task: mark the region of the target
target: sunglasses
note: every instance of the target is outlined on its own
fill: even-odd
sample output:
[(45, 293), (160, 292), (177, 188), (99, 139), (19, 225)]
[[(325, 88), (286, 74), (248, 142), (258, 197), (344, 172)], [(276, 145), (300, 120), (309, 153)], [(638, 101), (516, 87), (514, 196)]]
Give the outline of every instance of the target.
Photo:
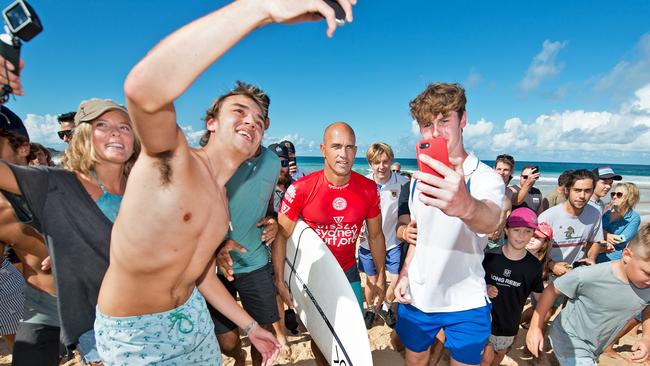
[(527, 175), (521, 175), (521, 178), (526, 179), (528, 179), (529, 176)]
[(615, 198), (622, 198), (624, 194), (621, 192), (611, 192), (610, 195), (612, 199)]
[(401, 171), (402, 170), (393, 169), (392, 172), (396, 173), (400, 173)]
[(285, 168), (289, 167), (290, 161), (288, 160), (282, 160), (280, 161), (281, 163), (281, 167)]
[(57, 134), (62, 141), (65, 137), (70, 138), (71, 138), (74, 132), (74, 130), (60, 130), (62, 131), (57, 131)]

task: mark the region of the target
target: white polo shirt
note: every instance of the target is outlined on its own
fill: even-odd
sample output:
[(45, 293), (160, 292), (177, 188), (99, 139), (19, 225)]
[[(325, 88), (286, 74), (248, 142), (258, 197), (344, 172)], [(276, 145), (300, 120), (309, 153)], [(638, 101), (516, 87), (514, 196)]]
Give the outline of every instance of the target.
[[(409, 201), (411, 216), (417, 221), (418, 233), (414, 256), (408, 269), (409, 291), (406, 296), (410, 296), (413, 306), (424, 312), (452, 312), (468, 310), (484, 306), (488, 303), (484, 278), (485, 274), (482, 265), (487, 238), (486, 234), (476, 234), (459, 218), (448, 216), (437, 208), (426, 205), (420, 201), (418, 183), (412, 180)], [(471, 194), (475, 199), (492, 201), (501, 209), (505, 188), (502, 178), (490, 167), (480, 162), (476, 156), (470, 154), (463, 163), (463, 168), (467, 185)]]
[[(398, 218), (399, 197), (402, 185), (408, 182), (406, 178), (399, 174), (391, 172), (391, 176), (387, 182), (382, 185), (378, 184), (380, 196), (380, 200), (382, 219), (382, 228), (385, 239), (386, 251), (393, 249), (400, 243), (396, 236), (396, 229)], [(369, 244), (367, 240), (360, 240), (359, 245), (365, 249), (370, 250)], [(373, 181), (373, 172), (365, 176)], [(367, 228), (366, 235), (364, 239), (367, 238)]]

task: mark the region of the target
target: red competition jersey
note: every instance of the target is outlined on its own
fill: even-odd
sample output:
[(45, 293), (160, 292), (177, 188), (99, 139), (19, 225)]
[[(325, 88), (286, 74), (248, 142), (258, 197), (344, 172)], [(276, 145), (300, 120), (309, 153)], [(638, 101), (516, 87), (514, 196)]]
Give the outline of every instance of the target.
[(287, 189), (280, 207), (280, 212), (294, 222), (301, 218), (320, 236), (336, 258), (343, 270), (347, 270), (355, 264), (355, 256), (356, 242), (364, 221), (376, 217), (381, 213), (378, 189), (375, 182), (353, 171), (349, 182), (342, 186), (336, 186), (327, 181), (322, 169), (298, 180)]

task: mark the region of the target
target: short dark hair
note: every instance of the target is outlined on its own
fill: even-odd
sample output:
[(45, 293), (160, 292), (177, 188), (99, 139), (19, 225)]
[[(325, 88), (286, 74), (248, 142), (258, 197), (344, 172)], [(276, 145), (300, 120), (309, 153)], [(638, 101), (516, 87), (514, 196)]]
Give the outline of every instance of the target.
[(26, 137), (0, 127), (0, 137), (7, 139), (10, 146), (14, 152), (14, 153), (22, 146), (29, 143), (29, 141)]
[(558, 178), (558, 186), (562, 187), (566, 187), (569, 180), (570, 176), (574, 170), (570, 169), (562, 172)]
[(585, 169), (580, 169), (569, 172), (569, 176), (565, 187), (571, 189), (578, 180), (588, 179), (592, 179), (592, 188), (595, 188), (596, 183), (598, 179), (593, 173), (592, 171)]
[(68, 122), (73, 122), (74, 124), (74, 120), (76, 113), (76, 112), (72, 111), (74, 112), (69, 112), (61, 114), (57, 117), (57, 119), (59, 123)]
[(28, 161), (34, 160), (38, 151), (43, 151), (44, 155), (45, 154), (48, 165), (53, 165), (52, 161), (52, 157), (50, 152), (46, 147), (41, 144), (37, 143), (30, 143), (30, 154), (28, 158)]
[(514, 169), (515, 161), (513, 157), (513, 156), (506, 154), (501, 154), (497, 156), (495, 162), (495, 167), (500, 162), (510, 165), (512, 169)]

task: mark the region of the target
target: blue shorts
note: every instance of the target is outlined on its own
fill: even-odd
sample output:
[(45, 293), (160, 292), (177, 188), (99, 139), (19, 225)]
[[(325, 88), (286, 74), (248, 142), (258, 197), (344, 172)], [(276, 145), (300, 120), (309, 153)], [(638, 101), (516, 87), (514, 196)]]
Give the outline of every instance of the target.
[(96, 311), (95, 334), (100, 358), (107, 365), (186, 365), (221, 365), (222, 361), (220, 349), (214, 332), (214, 328), (204, 299), (196, 287), (185, 303), (174, 309), (159, 313), (135, 316), (119, 317), (108, 316)]
[(491, 308), (490, 304), (482, 307), (463, 311), (451, 312), (424, 313), (412, 305), (399, 304), (397, 312), (397, 322), (395, 329), (401, 340), (408, 349), (414, 352), (423, 352), (436, 342), (436, 336), (440, 329), (444, 330), (446, 339), (445, 346), (454, 360), (467, 364), (481, 364), (482, 352), (491, 333), (491, 319), (490, 314)]
[(94, 329), (90, 329), (79, 336), (76, 346), (77, 350), (78, 350), (83, 361), (87, 364), (97, 363), (102, 362), (97, 349), (96, 341)]
[[(372, 257), (371, 251), (360, 246), (358, 250), (359, 267), (359, 271), (364, 273), (370, 276), (373, 276), (377, 274), (375, 266)], [(386, 252), (386, 268), (388, 272), (395, 275), (399, 274), (399, 270), (401, 257), (401, 244)]]

